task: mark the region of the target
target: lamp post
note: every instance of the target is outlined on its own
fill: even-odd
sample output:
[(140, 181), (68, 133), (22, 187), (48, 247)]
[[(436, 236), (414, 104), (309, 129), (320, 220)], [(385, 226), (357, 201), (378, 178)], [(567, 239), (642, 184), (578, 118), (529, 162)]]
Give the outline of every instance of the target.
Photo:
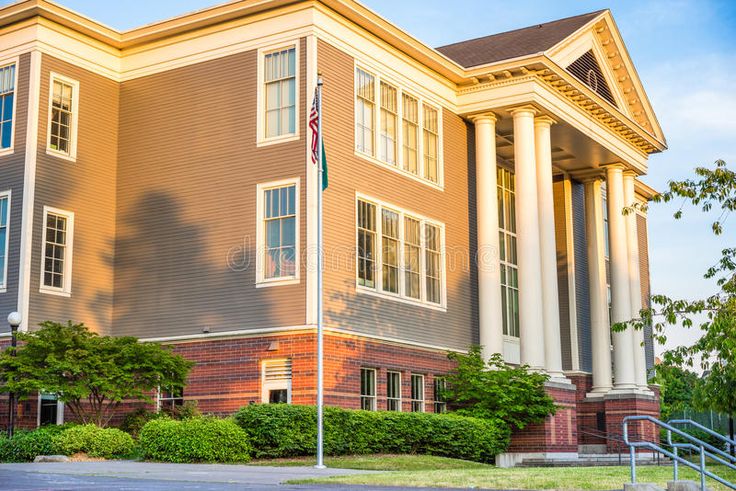
[[(8, 314), (8, 320), (11, 330), (11, 356), (16, 356), (17, 338), (17, 331), (22, 319), (21, 314), (15, 311)], [(9, 411), (8, 434), (9, 438), (13, 436), (16, 412), (16, 399), (14, 391), (9, 393)]]

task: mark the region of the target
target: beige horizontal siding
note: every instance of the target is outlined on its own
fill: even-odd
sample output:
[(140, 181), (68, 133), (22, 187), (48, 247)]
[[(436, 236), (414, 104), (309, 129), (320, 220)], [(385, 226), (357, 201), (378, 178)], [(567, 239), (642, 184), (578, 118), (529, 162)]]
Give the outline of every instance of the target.
[[(33, 327), (43, 320), (83, 322), (95, 330), (109, 334), (111, 327), (113, 284), (113, 264), (115, 225), (115, 170), (117, 153), (118, 83), (45, 54), (42, 58), (38, 144), (33, 230), (33, 243), (30, 285), (29, 326)], [(42, 257), (43, 211), (44, 205), (75, 212), (71, 298), (39, 293)], [(80, 82), (79, 103), (77, 159), (73, 162), (46, 154), (49, 113), (49, 93), (50, 75), (51, 71)]]
[[(30, 60), (30, 53), (20, 55), (17, 68), (16, 106), (13, 122), (14, 140), (14, 151), (11, 155), (0, 156), (0, 192), (11, 190), (11, 204), (9, 226), (9, 248), (6, 260), (8, 265), (6, 283), (7, 287), (5, 292), (0, 294), (0, 319), (6, 319), (8, 314), (17, 309), (19, 260), (25, 162), (26, 131), (28, 112)], [(0, 332), (7, 332), (9, 329), (6, 322), (0, 322)]]
[[(305, 243), (305, 144), (303, 110), (298, 110), (300, 140), (256, 148), (257, 52), (249, 51), (124, 82), (120, 94), (120, 147), (117, 187), (117, 226), (114, 320), (115, 334), (156, 337), (198, 334), (206, 328), (213, 332), (305, 324), (305, 271), (303, 260), (300, 284), (256, 289), (255, 285), (256, 184), (287, 178), (301, 178), (300, 207), (302, 249)], [(305, 105), (305, 40), (300, 41), (300, 102)], [(239, 264), (238, 268), (228, 267), (229, 256)]]
[[(468, 191), (475, 188), (468, 156), (468, 134), (472, 129), (459, 116), (443, 110), (444, 160), (444, 191), (433, 188), (354, 155), (354, 61), (349, 55), (320, 40), (318, 47), (318, 63), (324, 79), (324, 123), (325, 145), (329, 168), (330, 184), (324, 195), (324, 243), (328, 258), (325, 276), (325, 318), (327, 324), (357, 332), (456, 348), (464, 348), (478, 340), (476, 279), (474, 266), (468, 261), (476, 249), (474, 199)], [(390, 299), (379, 298), (356, 292), (355, 254), (356, 248), (356, 193), (364, 194), (445, 224), (446, 244), (449, 252), (445, 265), (447, 269), (447, 311), (443, 312)]]

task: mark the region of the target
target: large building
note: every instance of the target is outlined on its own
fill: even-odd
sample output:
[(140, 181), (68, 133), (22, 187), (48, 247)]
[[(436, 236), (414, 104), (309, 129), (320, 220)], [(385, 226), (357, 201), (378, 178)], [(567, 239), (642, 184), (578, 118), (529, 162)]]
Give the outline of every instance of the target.
[[(666, 148), (664, 136), (609, 10), (600, 11), (432, 49), (354, 0), (239, 0), (120, 33), (47, 0), (25, 0), (0, 8), (0, 318), (17, 309), (24, 319), (20, 329), (33, 330), (42, 320), (82, 321), (97, 332), (174, 345), (176, 351), (197, 362), (183, 394), (161, 393), (164, 404), (195, 399), (204, 411), (227, 414), (250, 402), (314, 403), (316, 390), (317, 253), (317, 167), (311, 163), (308, 118), (318, 74), (324, 79), (324, 133), (330, 185), (324, 193), (324, 305), (326, 336), (326, 404), (375, 410), (442, 411), (445, 403), (434, 396), (451, 364), (445, 354), (480, 342), (486, 351), (551, 374), (548, 389), (561, 406), (554, 418), (516, 435), (505, 463), (531, 456), (554, 459), (613, 446), (624, 414), (657, 414), (659, 401), (646, 382), (653, 352), (641, 332), (610, 333), (610, 323), (630, 319), (649, 298), (646, 212), (622, 214), (623, 207), (648, 200), (653, 191), (638, 179), (647, 172), (648, 156)], [(35, 423), (63, 421), (63, 408), (52, 395), (42, 394), (19, 407), (22, 417)]]

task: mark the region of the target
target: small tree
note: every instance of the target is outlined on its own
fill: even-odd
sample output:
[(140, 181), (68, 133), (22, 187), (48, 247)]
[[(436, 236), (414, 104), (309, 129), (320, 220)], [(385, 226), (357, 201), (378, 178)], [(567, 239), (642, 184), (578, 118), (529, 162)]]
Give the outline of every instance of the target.
[(700, 383), (700, 379), (697, 374), (689, 370), (676, 366), (662, 364), (657, 366), (654, 382), (660, 385), (661, 418), (666, 421), (669, 420), (674, 412), (679, 411), (691, 410), (695, 407), (694, 400), (694, 396), (696, 389)]
[(83, 422), (106, 426), (123, 400), (151, 401), (150, 394), (159, 386), (182, 388), (193, 363), (173, 353), (167, 348), (154, 343), (140, 343), (135, 337), (120, 337), (100, 336), (90, 331), (82, 324), (63, 324), (47, 321), (40, 324), (40, 329), (34, 332), (17, 334), (21, 344), (15, 357), (11, 356), (9, 348), (0, 354), (0, 389), (26, 397), (38, 391), (56, 394), (74, 416)]
[(556, 413), (555, 401), (544, 391), (544, 384), (549, 379), (548, 375), (532, 371), (525, 365), (513, 367), (505, 363), (500, 354), (494, 354), (487, 362), (483, 360), (480, 346), (472, 346), (467, 354), (449, 353), (448, 358), (456, 362), (457, 366), (447, 377), (447, 387), (445, 396), (451, 409), (460, 414), (483, 418), (499, 418), (518, 429), (523, 429), (527, 424), (542, 422), (546, 416)]
[[(718, 289), (709, 296), (697, 300), (672, 299), (662, 294), (651, 296), (652, 307), (641, 310), (639, 318), (612, 326), (617, 331), (632, 326), (637, 329), (652, 326), (654, 339), (665, 344), (667, 327), (681, 325), (688, 328), (693, 327), (696, 321), (695, 317), (702, 314), (706, 318), (697, 325), (702, 336), (691, 346), (680, 346), (665, 353), (664, 363), (671, 366), (692, 367), (698, 362), (703, 370), (710, 370), (710, 374), (702, 384), (698, 403), (701, 408), (721, 411), (730, 415), (730, 432), (733, 439), (733, 419), (736, 412), (736, 400), (733, 396), (736, 385), (736, 300), (736, 247), (728, 247), (721, 250), (721, 255), (704, 274), (705, 279), (715, 279)], [(712, 168), (700, 167), (695, 169), (696, 178), (669, 182), (668, 190), (654, 197), (653, 202), (669, 202), (677, 199), (682, 201), (682, 205), (674, 214), (674, 219), (681, 219), (686, 202), (699, 208), (703, 212), (717, 212), (717, 216), (710, 226), (714, 235), (722, 235), (727, 217), (736, 210), (736, 172), (728, 168), (727, 163), (719, 159)], [(632, 209), (626, 209), (623, 213), (630, 213)]]

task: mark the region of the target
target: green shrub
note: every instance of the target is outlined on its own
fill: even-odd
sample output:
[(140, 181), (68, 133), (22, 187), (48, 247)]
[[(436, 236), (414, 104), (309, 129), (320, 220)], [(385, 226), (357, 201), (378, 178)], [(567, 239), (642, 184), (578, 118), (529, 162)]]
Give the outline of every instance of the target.
[[(509, 446), (510, 436), (509, 425), (498, 419), (482, 419), (446, 414), (359, 411), (328, 407), (325, 411), (325, 454), (332, 455), (383, 453), (411, 453), (444, 456), (489, 463)], [(278, 404), (264, 405), (257, 404), (244, 407), (235, 416), (235, 420), (248, 435), (254, 447), (253, 452), (256, 458), (272, 458), (311, 455), (316, 451), (316, 407)]]
[(132, 437), (121, 430), (113, 428), (101, 428), (93, 424), (88, 424), (71, 428), (55, 436), (53, 442), (58, 452), (67, 455), (83, 452), (92, 457), (111, 458), (127, 455), (133, 451), (135, 443)]
[(140, 432), (139, 443), (145, 458), (160, 461), (181, 463), (194, 462), (219, 462), (224, 463), (245, 462), (250, 459), (251, 449), (248, 436), (235, 422), (211, 417), (200, 417), (179, 421), (165, 418), (149, 421)]
[(37, 455), (47, 455), (58, 454), (59, 452), (53, 441), (55, 436), (61, 434), (74, 426), (70, 425), (49, 425), (31, 431), (27, 430), (20, 430), (15, 433), (12, 439), (5, 438), (0, 445), (0, 456), (4, 462), (25, 462), (32, 461)]
[(162, 418), (168, 416), (163, 412), (159, 412), (151, 411), (145, 408), (139, 408), (126, 414), (123, 419), (122, 423), (120, 425), (120, 429), (131, 435), (134, 439), (139, 436), (141, 430), (146, 423), (152, 420)]

